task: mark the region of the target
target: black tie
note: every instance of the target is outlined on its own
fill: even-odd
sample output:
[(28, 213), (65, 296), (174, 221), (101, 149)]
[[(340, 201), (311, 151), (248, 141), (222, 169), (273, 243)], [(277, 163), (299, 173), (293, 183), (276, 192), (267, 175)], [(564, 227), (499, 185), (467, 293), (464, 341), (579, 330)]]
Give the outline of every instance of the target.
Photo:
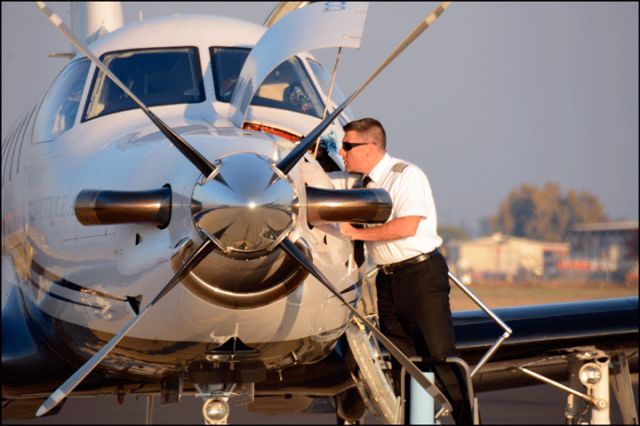
[[(354, 240), (354, 258), (358, 266), (361, 266), (365, 260), (364, 255), (364, 245), (363, 241), (359, 240)], [(365, 175), (362, 180), (358, 181), (354, 184), (353, 188), (366, 188), (372, 180), (368, 175)], [(357, 228), (361, 228), (364, 226), (360, 224), (354, 224), (353, 226)]]

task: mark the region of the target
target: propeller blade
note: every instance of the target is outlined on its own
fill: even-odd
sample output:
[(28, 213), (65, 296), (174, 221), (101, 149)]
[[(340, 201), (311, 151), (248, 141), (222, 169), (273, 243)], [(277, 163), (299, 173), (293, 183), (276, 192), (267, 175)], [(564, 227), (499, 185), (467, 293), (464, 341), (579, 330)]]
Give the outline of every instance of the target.
[(349, 304), (324, 275), (304, 254), (289, 238), (285, 238), (280, 244), (280, 247), (296, 260), (299, 264), (307, 270), (316, 278), (352, 311), (355, 316), (371, 330), (376, 337), (398, 361), (417, 382), (433, 397), (435, 402), (445, 408), (449, 412), (453, 411), (451, 405), (444, 395), (440, 391), (417, 367), (413, 362), (374, 325)]
[(118, 77), (114, 74), (79, 40), (72, 33), (59, 16), (49, 9), (45, 2), (36, 2), (37, 7), (44, 12), (52, 24), (59, 29), (72, 44), (88, 58), (137, 104), (142, 110), (158, 128), (169, 140), (190, 162), (195, 165), (206, 178), (215, 170), (215, 166), (198, 152), (194, 148), (153, 113), (148, 108), (138, 97), (131, 92), (127, 86), (122, 83)]
[(321, 134), (335, 119), (364, 89), (376, 76), (401, 53), (445, 11), (448, 7), (450, 2), (444, 2), (438, 6), (421, 22), (416, 27), (396, 48), (389, 56), (369, 77), (363, 84), (305, 137), (299, 143), (288, 155), (276, 165), (283, 173), (287, 174), (297, 163)]
[(153, 305), (161, 299), (211, 252), (215, 246), (210, 239), (206, 239), (200, 246), (188, 259), (180, 268), (173, 277), (155, 297), (139, 314), (134, 317), (102, 348), (70, 377), (55, 391), (50, 396), (39, 408), (36, 413), (36, 417), (40, 417), (48, 412), (71, 393), (75, 388), (110, 352), (122, 339), (138, 322)]

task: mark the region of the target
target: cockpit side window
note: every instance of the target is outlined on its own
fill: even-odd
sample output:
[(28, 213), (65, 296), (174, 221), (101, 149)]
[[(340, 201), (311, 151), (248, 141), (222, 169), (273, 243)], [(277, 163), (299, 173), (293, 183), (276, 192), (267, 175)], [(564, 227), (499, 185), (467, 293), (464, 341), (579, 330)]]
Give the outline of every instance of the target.
[[(331, 75), (324, 69), (320, 63), (312, 59), (308, 59), (307, 61), (316, 77), (321, 87), (325, 94), (328, 94), (331, 83)], [(335, 81), (334, 80), (334, 86), (331, 91), (331, 98), (339, 105), (347, 99)]]
[[(329, 87), (331, 87), (331, 76), (320, 63), (311, 59), (307, 59), (307, 62), (311, 68), (311, 70), (320, 84), (320, 87), (326, 96), (329, 96)], [(347, 98), (334, 78), (333, 85), (333, 89), (331, 89), (331, 98), (336, 105), (342, 104)], [(346, 107), (338, 119), (342, 127), (350, 121), (352, 121), (347, 117), (353, 117), (353, 112), (350, 107)]]
[(88, 59), (84, 58), (68, 64), (58, 76), (51, 86), (43, 100), (34, 127), (34, 141), (41, 142), (51, 140), (72, 127), (76, 117), (79, 107), (83, 88), (89, 71), (90, 63)]
[[(328, 96), (331, 83), (331, 76), (323, 67), (320, 63), (312, 59), (307, 59), (307, 63), (309, 64), (312, 71), (319, 83), (321, 88), (324, 92), (325, 96)], [(331, 90), (331, 99), (338, 105), (342, 104), (346, 99), (346, 97), (334, 79), (333, 87)], [(350, 106), (345, 109), (346, 116), (353, 116)]]
[[(198, 51), (196, 47), (181, 47), (179, 48), (157, 48), (121, 51), (104, 54), (101, 59), (110, 70), (147, 106), (203, 102), (205, 98)], [(85, 110), (83, 121), (120, 111), (138, 108), (136, 104), (114, 83), (100, 71), (95, 74), (90, 91), (89, 101)]]
[[(281, 64), (269, 74), (261, 85), (251, 101), (251, 105), (263, 106), (288, 110), (310, 115), (321, 118), (324, 106), (319, 95), (298, 58), (293, 57)], [(230, 102), (232, 93), (243, 65), (251, 49), (241, 48), (231, 48), (211, 47), (210, 52), (213, 64), (213, 73), (216, 98), (222, 102)]]

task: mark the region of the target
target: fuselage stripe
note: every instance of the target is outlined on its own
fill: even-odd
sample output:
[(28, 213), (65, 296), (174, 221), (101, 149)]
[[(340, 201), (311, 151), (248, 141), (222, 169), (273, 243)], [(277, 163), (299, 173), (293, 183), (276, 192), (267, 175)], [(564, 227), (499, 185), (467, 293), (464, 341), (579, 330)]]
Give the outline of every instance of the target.
[(114, 300), (126, 302), (127, 298), (112, 295), (78, 285), (54, 274), (49, 271), (32, 259), (31, 266), (31, 270), (38, 275), (49, 281), (53, 284), (75, 291), (85, 294), (89, 294)]
[(45, 295), (58, 300), (78, 305), (92, 308), (100, 310), (103, 310), (103, 307), (84, 303), (75, 301), (56, 294), (44, 289), (41, 287), (31, 279), (27, 281), (34, 287), (38, 290), (42, 291)]

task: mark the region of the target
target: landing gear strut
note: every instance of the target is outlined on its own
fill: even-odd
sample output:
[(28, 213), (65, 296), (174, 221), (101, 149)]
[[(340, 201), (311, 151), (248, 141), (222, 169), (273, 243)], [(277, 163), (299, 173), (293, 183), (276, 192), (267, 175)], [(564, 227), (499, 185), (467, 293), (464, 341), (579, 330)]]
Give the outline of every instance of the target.
[[(637, 423), (637, 411), (634, 403), (627, 360), (623, 357), (614, 357), (613, 364), (609, 355), (599, 349), (586, 347), (569, 354), (558, 356), (558, 358), (566, 358), (569, 363), (570, 376), (569, 381), (569, 387), (525, 368), (533, 363), (517, 368), (522, 372), (538, 380), (556, 387), (568, 393), (565, 415), (567, 424), (582, 424), (585, 420), (592, 424), (610, 424), (610, 374), (612, 370), (614, 392), (620, 406), (625, 424)], [(584, 403), (579, 404), (583, 399)]]

